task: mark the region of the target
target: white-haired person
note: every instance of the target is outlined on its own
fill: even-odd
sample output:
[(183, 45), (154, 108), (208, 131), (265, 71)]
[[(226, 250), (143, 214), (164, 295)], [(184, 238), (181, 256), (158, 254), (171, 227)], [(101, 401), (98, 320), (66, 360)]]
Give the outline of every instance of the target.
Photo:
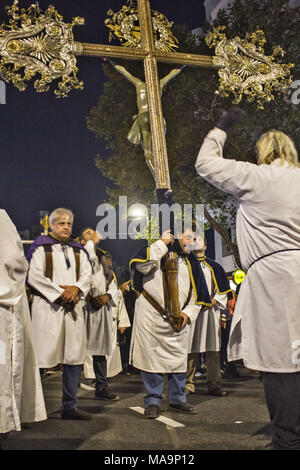
[(69, 209), (59, 208), (50, 213), (50, 225), (51, 231), (48, 236), (44, 235), (37, 238), (27, 254), (27, 258), (30, 263), (28, 275), (28, 283), (33, 294), (32, 313), (32, 324), (35, 347), (39, 368), (52, 368), (59, 364), (63, 364), (63, 382), (62, 411), (61, 415), (63, 419), (90, 419), (91, 415), (77, 408), (77, 388), (86, 353), (86, 329), (82, 301), (89, 291), (90, 287), (91, 267), (88, 255), (80, 244), (71, 239), (74, 215)]
[(273, 434), (271, 448), (280, 449), (300, 449), (300, 203), (300, 172), (297, 152), (293, 141), (282, 132), (271, 130), (260, 137), (257, 143), (257, 165), (223, 158), (223, 149), (228, 133), (232, 127), (245, 114), (238, 108), (232, 108), (221, 119), (214, 129), (209, 132), (202, 145), (196, 163), (196, 169), (198, 174), (220, 190), (230, 193), (238, 199), (239, 205), (237, 216), (237, 240), (242, 266), (248, 272), (241, 287), (233, 319), (228, 349), (229, 360), (243, 359), (245, 366), (262, 372), (266, 400), (272, 424)]

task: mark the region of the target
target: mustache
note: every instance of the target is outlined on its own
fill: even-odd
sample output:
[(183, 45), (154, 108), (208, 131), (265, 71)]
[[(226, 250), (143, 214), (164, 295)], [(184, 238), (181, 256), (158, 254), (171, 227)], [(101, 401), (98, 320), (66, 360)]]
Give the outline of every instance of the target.
[(204, 244), (196, 241), (197, 242), (191, 242), (186, 244), (185, 247), (190, 250), (193, 251), (202, 251), (204, 248)]

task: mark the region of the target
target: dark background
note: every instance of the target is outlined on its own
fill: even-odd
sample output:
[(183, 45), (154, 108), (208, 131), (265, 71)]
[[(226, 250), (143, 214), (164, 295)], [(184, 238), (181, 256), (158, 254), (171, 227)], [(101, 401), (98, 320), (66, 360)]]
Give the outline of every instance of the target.
[[(84, 91), (72, 91), (67, 99), (57, 99), (52, 91), (40, 94), (35, 92), (31, 82), (25, 92), (20, 92), (10, 84), (6, 84), (6, 104), (0, 106), (1, 131), (0, 136), (1, 160), (0, 185), (0, 207), (6, 210), (20, 231), (39, 223), (39, 210), (51, 210), (60, 206), (70, 208), (75, 213), (74, 234), (83, 227), (89, 225), (97, 227), (96, 207), (107, 197), (105, 189), (109, 181), (95, 168), (94, 159), (97, 153), (105, 151), (105, 144), (86, 128), (86, 118), (102, 92), (105, 77), (102, 70), (102, 58), (78, 57), (79, 78), (84, 81)], [(104, 24), (108, 10), (118, 11), (127, 0), (40, 0), (39, 5), (43, 11), (52, 3), (63, 16), (65, 22), (70, 22), (75, 15), (85, 17), (85, 25), (74, 29), (75, 41), (108, 44), (109, 31)], [(171, 0), (151, 0), (152, 8), (165, 14), (169, 19), (178, 24), (186, 24), (192, 29), (200, 26), (205, 14), (202, 0), (185, 0), (184, 2)], [(104, 244), (123, 263), (127, 252), (131, 250), (131, 244), (127, 245), (120, 241), (111, 241)], [(0, 22), (7, 22), (5, 5), (13, 2), (3, 1), (0, 7)], [(33, 0), (20, 0), (20, 7), (29, 7)]]

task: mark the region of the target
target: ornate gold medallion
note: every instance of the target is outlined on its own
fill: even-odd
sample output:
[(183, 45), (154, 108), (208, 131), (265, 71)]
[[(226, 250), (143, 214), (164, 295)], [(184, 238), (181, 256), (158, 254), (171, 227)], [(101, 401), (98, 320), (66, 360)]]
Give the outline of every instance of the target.
[(18, 0), (15, 0), (11, 7), (6, 7), (10, 20), (8, 25), (2, 24), (0, 28), (0, 74), (7, 81), (12, 82), (21, 92), (27, 88), (27, 82), (38, 74), (34, 83), (35, 89), (39, 92), (48, 91), (52, 82), (57, 79), (61, 79), (55, 92), (57, 97), (66, 97), (71, 89), (83, 89), (83, 82), (78, 81), (73, 33), (72, 30), (74, 26), (84, 24), (84, 18), (74, 18), (71, 24), (64, 23), (61, 16), (52, 5), (43, 13), (36, 2), (27, 9), (18, 7)]
[(229, 40), (222, 31), (226, 28), (223, 26), (213, 30), (205, 39), (209, 47), (215, 47), (215, 55), (213, 58), (213, 66), (218, 69), (218, 73), (220, 78), (220, 85), (217, 93), (224, 97), (228, 97), (230, 93), (234, 95), (234, 104), (239, 103), (244, 95), (249, 102), (257, 102), (258, 108), (263, 108), (264, 103), (269, 102), (275, 98), (274, 93), (280, 93), (286, 90), (290, 85), (292, 81), (290, 74), (293, 64), (281, 64), (275, 62), (276, 58), (284, 55), (284, 51), (278, 46), (274, 48), (271, 56), (264, 55), (264, 45), (266, 41), (262, 30), (258, 30), (251, 34), (247, 34), (244, 40), (239, 37)]

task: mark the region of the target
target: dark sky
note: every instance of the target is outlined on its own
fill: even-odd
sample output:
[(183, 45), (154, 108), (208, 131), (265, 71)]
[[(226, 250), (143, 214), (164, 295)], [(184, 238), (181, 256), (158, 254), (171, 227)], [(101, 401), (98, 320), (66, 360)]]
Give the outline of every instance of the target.
[[(18, 229), (25, 229), (38, 223), (39, 210), (52, 210), (56, 207), (63, 206), (72, 209), (75, 214), (75, 231), (86, 225), (97, 226), (96, 208), (106, 196), (105, 189), (107, 181), (94, 166), (95, 155), (104, 150), (104, 144), (87, 129), (86, 120), (91, 108), (96, 104), (101, 93), (105, 79), (100, 58), (78, 57), (79, 77), (85, 84), (84, 91), (72, 91), (67, 99), (58, 99), (54, 96), (53, 91), (41, 94), (35, 92), (31, 82), (25, 92), (20, 92), (11, 85), (6, 86), (6, 105), (0, 105), (1, 130), (0, 135), (1, 163), (0, 180), (0, 207), (4, 208), (12, 218)], [(43, 11), (52, 3), (69, 23), (74, 16), (83, 16), (86, 21), (85, 26), (74, 28), (75, 40), (83, 42), (100, 43), (108, 43), (108, 30), (104, 25), (107, 9), (118, 11), (127, 0), (40, 0), (39, 5)], [(200, 25), (204, 15), (203, 0), (185, 0), (184, 2), (172, 0), (151, 0), (152, 9), (160, 11), (175, 23), (186, 24), (192, 29)], [(0, 12), (0, 22), (7, 21), (4, 6), (12, 1), (1, 1)], [(27, 8), (34, 0), (20, 0), (20, 6)]]

